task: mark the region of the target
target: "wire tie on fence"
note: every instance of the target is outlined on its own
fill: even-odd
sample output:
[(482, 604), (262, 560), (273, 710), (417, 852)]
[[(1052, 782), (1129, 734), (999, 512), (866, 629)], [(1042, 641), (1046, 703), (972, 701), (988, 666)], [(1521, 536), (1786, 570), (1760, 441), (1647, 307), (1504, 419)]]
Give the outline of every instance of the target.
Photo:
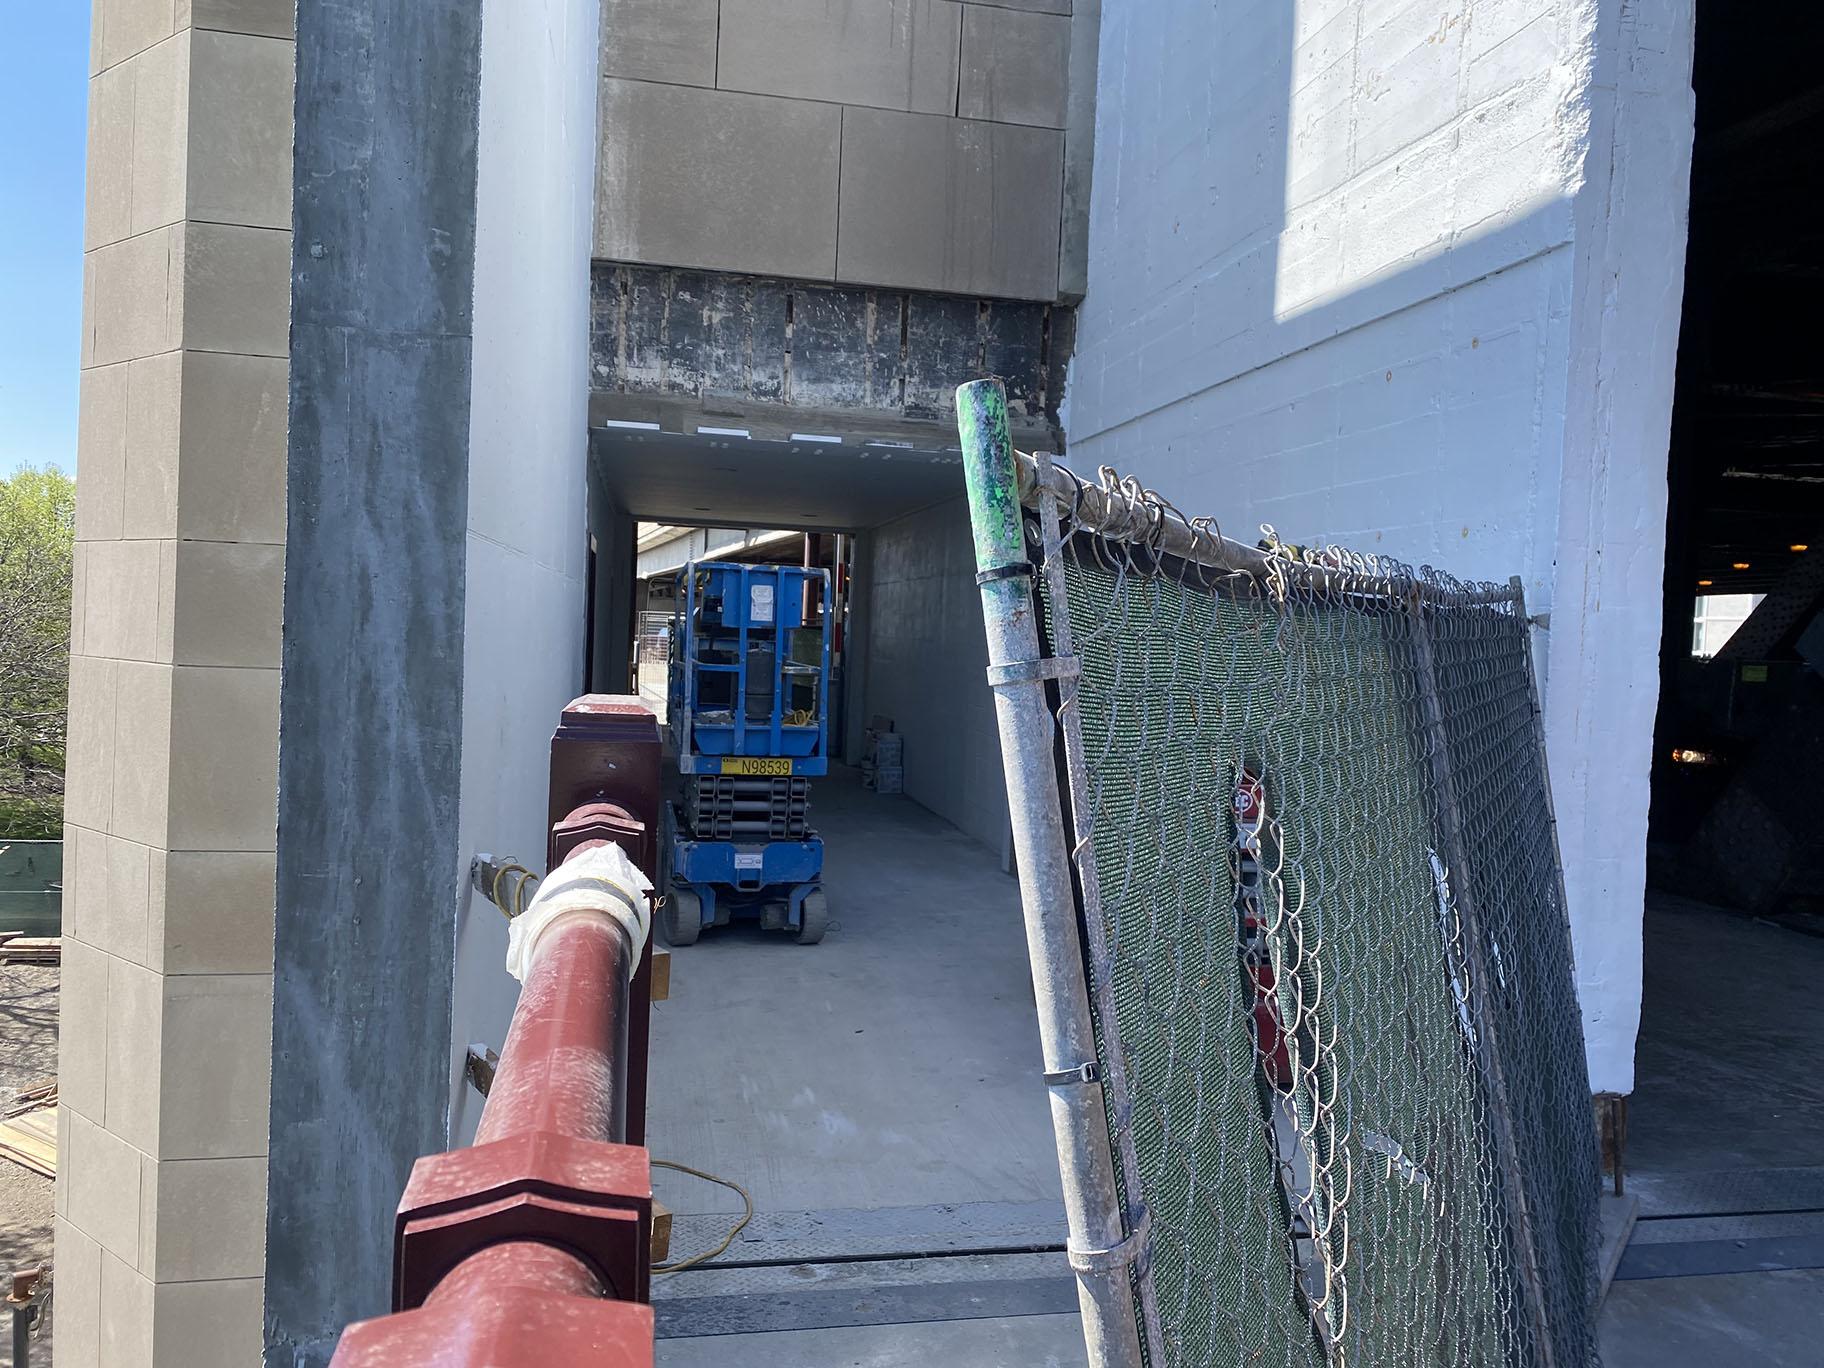
[(997, 688), (1054, 679), (1074, 679), (1080, 675), (1080, 659), (1072, 655), (1011, 662), (988, 666), (986, 673), (990, 687)]
[(1075, 1272), (1088, 1275), (1102, 1273), (1140, 1264), (1150, 1251), (1150, 1209), (1143, 1208), (1130, 1233), (1114, 1246), (1106, 1249), (1086, 1249), (1067, 1243), (1067, 1255), (1070, 1265)]
[(1091, 1060), (1064, 1070), (1046, 1071), (1042, 1076), (1046, 1085), (1051, 1087), (1100, 1083), (1101, 1073), (1098, 1062)]
[(979, 587), (1001, 580), (1018, 577), (1032, 577), (1035, 568), (1031, 563), (1022, 561), (995, 566), (980, 570), (976, 573), (975, 580)]

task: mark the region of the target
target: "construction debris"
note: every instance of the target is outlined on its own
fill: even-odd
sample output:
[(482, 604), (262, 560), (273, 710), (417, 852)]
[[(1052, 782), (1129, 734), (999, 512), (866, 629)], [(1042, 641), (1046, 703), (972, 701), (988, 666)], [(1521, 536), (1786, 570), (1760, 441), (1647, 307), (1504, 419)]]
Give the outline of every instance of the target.
[(6, 1108), (5, 1119), (0, 1121), (0, 1157), (9, 1160), (45, 1177), (55, 1177), (57, 1156), (57, 1084), (55, 1080), (47, 1080), (20, 1091)]
[(57, 937), (31, 937), (17, 931), (0, 931), (0, 964), (58, 964), (61, 957), (61, 939)]

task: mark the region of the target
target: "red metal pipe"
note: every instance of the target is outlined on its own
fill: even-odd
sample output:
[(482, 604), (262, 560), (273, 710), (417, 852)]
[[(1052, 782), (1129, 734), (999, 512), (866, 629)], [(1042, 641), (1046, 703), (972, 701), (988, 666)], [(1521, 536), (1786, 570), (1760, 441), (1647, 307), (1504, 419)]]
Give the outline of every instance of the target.
[[(652, 1368), (654, 1323), (650, 1295), (651, 1186), (643, 1129), (649, 954), (604, 904), (603, 915), (563, 914), (539, 937), (472, 1146), (419, 1160), (396, 1215), (394, 1314), (349, 1326), (338, 1345), (331, 1368), (556, 1368), (573, 1363), (599, 1368)], [(583, 852), (611, 842), (621, 846), (650, 879), (657, 865), (658, 747), (655, 719), (637, 700), (590, 697), (573, 701), (552, 741), (550, 872)]]
[(554, 926), (542, 939), (521, 995), (475, 1135), (477, 1145), (537, 1131), (579, 1140), (620, 1141), (625, 1133), (626, 1057), (630, 947), (625, 929), (604, 919), (578, 917)]
[[(651, 1363), (652, 1312), (644, 1305), (649, 1214), (625, 1229), (638, 1236), (607, 1264), (570, 1241), (580, 1230), (599, 1233), (615, 1209), (596, 1206), (606, 1193), (639, 1201), (616, 1174), (616, 1153), (639, 1155), (639, 1183), (648, 1183), (643, 1152), (618, 1146), (625, 1132), (632, 947), (627, 929), (605, 916), (571, 914), (552, 924), (538, 941), (471, 1148), (422, 1162), (402, 1204), (401, 1237), (420, 1253), (403, 1263), (397, 1314), (349, 1327), (338, 1347), (332, 1368), (405, 1367), (469, 1368), (516, 1363), (542, 1368), (566, 1361), (644, 1368)], [(524, 1158), (537, 1153), (558, 1165), (546, 1180), (527, 1188), (514, 1180), (537, 1177)], [(507, 1171), (466, 1171), (491, 1148)], [(567, 859), (604, 842), (590, 839), (565, 853)], [(438, 1250), (453, 1240), (446, 1272)]]
[(584, 1261), (565, 1250), (537, 1242), (521, 1241), (490, 1246), (469, 1257), (439, 1283), (424, 1303), (426, 1307), (483, 1303), (505, 1294), (528, 1291), (582, 1298), (599, 1298), (606, 1294), (602, 1283)]

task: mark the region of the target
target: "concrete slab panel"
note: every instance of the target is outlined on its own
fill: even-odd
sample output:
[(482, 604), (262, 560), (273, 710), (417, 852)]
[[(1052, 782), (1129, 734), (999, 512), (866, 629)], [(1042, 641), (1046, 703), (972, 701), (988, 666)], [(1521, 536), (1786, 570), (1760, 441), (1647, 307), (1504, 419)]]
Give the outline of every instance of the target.
[(193, 35), (188, 65), (192, 89), (188, 173), (188, 215), (195, 219), (279, 229), (290, 228), (292, 208), (291, 164), (294, 46), (291, 42), (236, 33), (202, 32)]
[(195, 222), (176, 226), (182, 229), (183, 339), (191, 349), (271, 357), (285, 357), (288, 347), (288, 296), (290, 285), (291, 241), (289, 231), (218, 223)]
[(948, 0), (722, 0), (717, 83), (723, 89), (945, 115), (956, 112), (961, 5)]
[[(836, 267), (837, 191), (842, 112), (835, 106), (610, 78), (602, 83), (594, 254), (599, 258), (749, 273), (829, 279)], [(732, 221), (744, 227), (737, 235), (726, 231)]]
[(822, 1368), (837, 1363), (849, 1368), (896, 1368), (913, 1363), (956, 1364), (976, 1368), (1068, 1368), (1087, 1363), (1079, 1315), (1048, 1315), (932, 1322), (723, 1337), (665, 1340), (657, 1345), (656, 1362), (663, 1368), (718, 1368), (732, 1362), (765, 1364), (772, 1368)]
[(1068, 17), (972, 4), (965, 6), (957, 114), (965, 117), (1062, 129), (1065, 123), (1072, 23)]
[(711, 87), (716, 85), (719, 0), (604, 0), (602, 7), (600, 74), (605, 77), (620, 77), (666, 83)]
[(84, 223), (84, 247), (87, 251), (119, 240), (131, 233), (135, 75), (134, 68), (124, 65), (99, 74), (90, 82), (86, 171), (87, 180)]
[(842, 282), (1029, 299), (1053, 299), (1057, 288), (1063, 157), (1063, 134), (1053, 130), (867, 109), (843, 111), (841, 214), (836, 273)]
[(177, 0), (177, 26), (290, 39), (295, 33), (296, 0)]

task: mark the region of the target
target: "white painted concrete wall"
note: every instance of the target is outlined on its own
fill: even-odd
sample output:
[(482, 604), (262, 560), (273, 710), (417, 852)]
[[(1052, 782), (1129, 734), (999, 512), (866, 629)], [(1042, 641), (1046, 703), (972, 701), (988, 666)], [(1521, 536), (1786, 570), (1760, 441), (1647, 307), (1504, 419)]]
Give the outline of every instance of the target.
[(1554, 786), (1571, 903), (1594, 1087), (1629, 1091), (1638, 1012), (1647, 774), (1656, 693), (1666, 449), (1683, 258), (1685, 183), (1691, 145), (1690, 0), (1670, 0), (1644, 22), (1620, 0), (1321, 0), (1215, 7), (1192, 0), (1104, 0), (1087, 296), (1081, 310), (1065, 418), (1074, 465), (1112, 464), (1248, 542), (1269, 522), (1291, 541), (1337, 541), (1477, 579), (1523, 575), (1530, 610), (1554, 613), (1543, 659)]
[(503, 969), (507, 924), (496, 908), (467, 889), (467, 859), (477, 851), (516, 855), (535, 870), (543, 870), (549, 740), (563, 705), (582, 690), (586, 568), (586, 442), (589, 270), (596, 99), (598, 0), (487, 0), (484, 8), (480, 115), (461, 792), (454, 1010), (451, 1031), (451, 1140), (467, 1143), (479, 1118), (480, 1098), (462, 1079), (462, 1060), (472, 1040), (500, 1048), (519, 986)]
[(966, 506), (959, 498), (881, 525), (871, 535), (862, 716), (887, 715), (904, 738), (905, 795), (941, 815), (999, 855), (1009, 826), (1000, 748), (991, 695), (986, 685), (987, 649)]

